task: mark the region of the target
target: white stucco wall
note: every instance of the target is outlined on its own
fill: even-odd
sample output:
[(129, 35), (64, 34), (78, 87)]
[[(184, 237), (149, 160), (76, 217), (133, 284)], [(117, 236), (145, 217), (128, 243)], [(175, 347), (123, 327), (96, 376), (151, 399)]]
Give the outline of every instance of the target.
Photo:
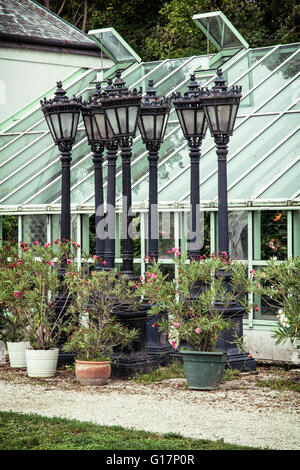
[(80, 68), (110, 68), (114, 63), (109, 59), (87, 56), (89, 55), (72, 54), (64, 52), (48, 52), (35, 50), (6, 48), (0, 48), (0, 123), (42, 95), (48, 90), (54, 87), (57, 81), (65, 79)]
[(290, 341), (288, 341), (284, 344), (275, 344), (275, 340), (271, 337), (271, 333), (272, 332), (268, 331), (253, 329), (244, 330), (244, 340), (247, 345), (247, 349), (252, 356), (256, 359), (290, 363), (296, 365), (300, 365), (300, 349), (296, 350)]

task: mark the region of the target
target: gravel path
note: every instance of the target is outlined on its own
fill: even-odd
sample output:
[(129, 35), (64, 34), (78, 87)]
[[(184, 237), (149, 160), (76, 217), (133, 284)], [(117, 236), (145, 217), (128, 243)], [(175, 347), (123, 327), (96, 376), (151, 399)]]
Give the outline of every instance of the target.
[(244, 374), (237, 380), (222, 383), (219, 390), (208, 392), (186, 390), (184, 379), (171, 379), (155, 385), (142, 385), (129, 381), (111, 381), (103, 387), (84, 387), (78, 384), (72, 376), (59, 372), (54, 379), (29, 379), (24, 371), (19, 371), (11, 377), (7, 371), (2, 365), (0, 369), (0, 410), (27, 413), (36, 413), (46, 416), (56, 416), (92, 422), (103, 425), (118, 425), (128, 428), (163, 433), (174, 432), (188, 437), (214, 440), (221, 439), (229, 443), (282, 450), (300, 450), (300, 404), (299, 393), (287, 391), (279, 391), (257, 386), (257, 380), (273, 378), (265, 371), (254, 374)]

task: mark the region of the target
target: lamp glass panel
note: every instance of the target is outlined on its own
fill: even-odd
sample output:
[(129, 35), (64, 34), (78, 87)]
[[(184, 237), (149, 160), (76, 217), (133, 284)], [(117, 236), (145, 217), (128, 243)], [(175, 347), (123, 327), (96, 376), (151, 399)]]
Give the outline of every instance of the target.
[(129, 133), (134, 133), (136, 128), (138, 112), (139, 107), (137, 106), (132, 106), (129, 108), (128, 121), (128, 129)]
[(164, 120), (165, 115), (161, 114), (156, 116), (156, 133), (155, 137), (158, 141), (159, 140), (163, 138), (163, 134), (165, 127), (164, 122), (165, 124), (165, 118)]
[(208, 105), (206, 108), (208, 116), (209, 125), (211, 132), (214, 132), (218, 130), (217, 125), (216, 115), (215, 106)]
[(127, 108), (125, 107), (118, 107), (117, 110), (119, 121), (120, 128), (121, 134), (126, 134), (127, 132), (127, 111), (126, 113)]
[(72, 134), (72, 126), (73, 114), (71, 113), (61, 113), (60, 115), (62, 131), (62, 136), (60, 137), (66, 138), (70, 138)]
[(185, 124), (183, 119), (182, 112), (181, 110), (176, 110), (177, 114), (180, 124), (182, 131), (185, 136), (186, 133)]
[(47, 123), (52, 136), (54, 141), (56, 140), (56, 138), (54, 130), (51, 119), (49, 115), (47, 115), (46, 118)]
[(145, 136), (146, 140), (150, 140), (154, 139), (154, 119), (153, 115), (142, 115), (141, 118), (143, 122), (143, 126), (145, 131)]
[(51, 119), (55, 135), (55, 140), (61, 138), (61, 134), (59, 122), (58, 114), (54, 113), (56, 114), (51, 114)]
[(120, 133), (118, 123), (116, 116), (116, 112), (115, 108), (110, 108), (112, 109), (107, 109), (105, 110), (108, 121), (113, 131), (114, 135), (119, 135)]
[(233, 131), (234, 126), (237, 113), (239, 105), (237, 104), (233, 104), (232, 107), (232, 112), (229, 125), (229, 130)]
[(139, 116), (138, 119), (138, 127), (140, 132), (143, 139), (144, 141), (146, 136), (143, 126), (142, 116)]
[(104, 113), (95, 113), (97, 114), (93, 114), (94, 124), (94, 128), (95, 140), (99, 140), (107, 138), (107, 132), (106, 121)]
[(223, 105), (219, 105), (218, 104), (217, 109), (219, 124), (219, 130), (222, 132), (227, 132), (229, 129), (229, 125), (230, 113), (231, 105), (229, 104), (225, 104)]
[(169, 114), (168, 113), (163, 116), (164, 121), (161, 134), (161, 139), (163, 139), (165, 134), (166, 129), (168, 121)]
[(78, 123), (80, 114), (81, 113), (77, 112), (75, 113), (74, 114), (74, 119), (72, 131), (72, 137), (74, 140), (76, 135)]
[(89, 115), (84, 115), (83, 120), (84, 118), (84, 123), (87, 135), (88, 141), (89, 141), (93, 140), (93, 136), (92, 129), (91, 121), (92, 117)]
[(195, 134), (195, 110), (193, 109), (186, 109), (182, 111), (183, 118), (185, 123), (186, 131), (187, 129), (187, 134), (192, 135), (190, 134)]
[(207, 123), (203, 109), (199, 109), (197, 110), (197, 114), (196, 131), (197, 135), (205, 135), (205, 134), (207, 127)]

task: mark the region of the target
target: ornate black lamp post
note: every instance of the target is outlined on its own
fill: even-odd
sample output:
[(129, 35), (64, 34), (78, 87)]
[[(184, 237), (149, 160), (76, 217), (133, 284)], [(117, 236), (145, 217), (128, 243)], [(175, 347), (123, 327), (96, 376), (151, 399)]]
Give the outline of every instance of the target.
[[(138, 125), (143, 141), (148, 151), (149, 171), (149, 201), (148, 224), (148, 263), (151, 264), (153, 260), (158, 261), (158, 240), (159, 236), (158, 217), (158, 207), (157, 166), (159, 157), (158, 153), (164, 137), (166, 127), (171, 105), (171, 100), (157, 97), (154, 85), (153, 80), (149, 80), (146, 95), (142, 100), (138, 118)], [(153, 355), (160, 363), (164, 363), (168, 361), (168, 357), (173, 350), (168, 341), (158, 330), (157, 326), (152, 326), (158, 318), (148, 314), (147, 321), (147, 347), (149, 354)], [(147, 302), (143, 305), (146, 310), (150, 308)]]
[[(107, 120), (111, 127), (114, 138), (118, 140), (121, 149), (122, 169), (123, 221), (122, 248), (123, 264), (122, 275), (126, 275), (128, 279), (135, 279), (135, 275), (133, 269), (133, 240), (128, 228), (131, 228), (132, 216), (131, 169), (131, 148), (134, 137), (136, 133), (138, 114), (142, 97), (141, 95), (142, 91), (135, 89), (131, 91), (125, 86), (125, 82), (121, 79), (121, 71), (117, 71), (113, 86), (108, 86), (101, 96), (101, 103)], [(128, 311), (128, 307), (122, 305), (116, 313), (121, 323), (130, 329), (135, 328), (139, 330), (139, 340), (135, 343), (131, 349), (123, 353), (121, 357), (117, 355), (116, 362), (112, 364), (112, 376), (117, 377), (129, 377), (140, 373), (144, 373), (154, 368), (158, 365), (154, 358), (148, 354), (146, 342), (146, 321), (147, 315), (145, 309), (142, 308), (138, 311)], [(116, 183), (112, 181), (108, 181), (108, 184)]]
[[(66, 96), (66, 92), (62, 88), (62, 84), (59, 80), (57, 83), (57, 89), (55, 93), (55, 97), (52, 99), (41, 101), (41, 107), (55, 144), (57, 145), (61, 154), (62, 169), (61, 204), (61, 242), (70, 241), (70, 224), (71, 220), (70, 207), (70, 164), (72, 159), (71, 154), (72, 147), (75, 141), (77, 128), (82, 102), (81, 98), (72, 97), (71, 99)], [(59, 270), (60, 279), (64, 276), (66, 267), (66, 259), (62, 264)]]
[(122, 236), (122, 250), (123, 266), (122, 273), (133, 279), (135, 278), (133, 267), (133, 245), (132, 234), (128, 232), (131, 230), (132, 217), (132, 201), (131, 178), (131, 158), (132, 154), (131, 150), (133, 139), (136, 133), (138, 113), (140, 108), (141, 97), (141, 91), (135, 89), (131, 91), (125, 86), (125, 82), (121, 77), (121, 71), (118, 71), (112, 88), (103, 93), (101, 101), (107, 119), (111, 127), (114, 138), (118, 139), (119, 145), (121, 149), (122, 167), (122, 186), (123, 206), (122, 210), (123, 214), (122, 227), (123, 231)]
[(202, 105), (199, 99), (202, 93), (196, 80), (195, 75), (191, 75), (191, 80), (188, 86), (188, 90), (182, 97), (181, 93), (174, 95), (173, 103), (177, 113), (183, 134), (190, 148), (190, 160), (191, 164), (190, 179), (190, 185), (191, 189), (190, 196), (190, 208), (191, 206), (190, 223), (189, 250), (189, 258), (192, 260), (199, 260), (200, 256), (200, 191), (199, 187), (200, 179), (199, 173), (200, 157), (200, 148), (207, 129), (207, 122)]
[(149, 171), (149, 201), (148, 224), (148, 252), (149, 262), (152, 259), (158, 260), (158, 241), (159, 235), (157, 202), (158, 204), (157, 171), (157, 166), (159, 157), (158, 153), (163, 140), (171, 104), (170, 100), (164, 98), (159, 98), (156, 94), (156, 90), (153, 85), (153, 80), (149, 80), (148, 87), (146, 91), (146, 95), (142, 100), (138, 118), (138, 125), (143, 141), (148, 151)]
[[(241, 86), (237, 86), (227, 87), (221, 69), (218, 69), (215, 84), (210, 91), (206, 89), (200, 98), (208, 123), (211, 134), (214, 138), (217, 148), (216, 152), (218, 157), (218, 248), (219, 256), (229, 256), (228, 208), (227, 191), (227, 160), (229, 137), (232, 136), (241, 97)], [(231, 367), (243, 370), (255, 370), (256, 367), (254, 359), (248, 357), (248, 353), (244, 353), (239, 351), (234, 341), (234, 332), (242, 339), (243, 333), (243, 312), (241, 306), (237, 301), (233, 301), (224, 314), (224, 317), (230, 319), (234, 324), (234, 328), (221, 337), (218, 345), (219, 349), (223, 350), (227, 352), (227, 363)], [(226, 276), (225, 280), (228, 290), (230, 290), (230, 273), (226, 275), (222, 272), (218, 272), (219, 276)]]
[[(55, 144), (57, 145), (61, 154), (62, 172), (61, 201), (61, 232), (60, 236), (61, 242), (70, 241), (71, 228), (70, 195), (70, 166), (72, 158), (71, 153), (72, 147), (75, 141), (76, 134), (79, 117), (83, 99), (74, 97), (70, 99), (66, 96), (66, 92), (62, 88), (62, 84), (59, 80), (54, 98), (48, 100), (45, 98), (41, 103), (41, 107)], [(57, 297), (55, 305), (56, 313), (63, 312), (67, 307), (67, 294), (62, 288)], [(58, 366), (74, 362), (74, 358), (72, 354), (59, 352)], [(67, 263), (67, 258), (63, 259), (58, 271), (59, 279), (62, 281), (65, 275)], [(63, 335), (60, 342), (64, 342)]]
[[(89, 145), (90, 145), (93, 153), (95, 196), (95, 217), (96, 239), (96, 253), (101, 259), (97, 266), (96, 270), (101, 270), (103, 267), (102, 262), (105, 257), (107, 269), (114, 267), (114, 236), (110, 237), (112, 231), (114, 234), (113, 220), (114, 214), (111, 214), (111, 208), (115, 206), (115, 167), (117, 156), (117, 151), (118, 143), (113, 137), (113, 132), (106, 118), (101, 102), (101, 84), (97, 82), (95, 92), (88, 102), (83, 104), (82, 113)], [(104, 147), (108, 148), (108, 179), (107, 192), (108, 220), (109, 231), (106, 235), (104, 220), (103, 177), (102, 167)], [(109, 238), (105, 239), (108, 234)]]

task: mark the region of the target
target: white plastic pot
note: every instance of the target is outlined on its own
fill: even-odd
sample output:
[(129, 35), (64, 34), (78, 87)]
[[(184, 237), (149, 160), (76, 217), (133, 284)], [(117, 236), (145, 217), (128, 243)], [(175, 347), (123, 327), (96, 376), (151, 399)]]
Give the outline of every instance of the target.
[(26, 349), (27, 375), (30, 377), (52, 377), (55, 375), (58, 361), (59, 349), (55, 347), (55, 349), (44, 350), (40, 350)]
[(7, 349), (9, 357), (10, 366), (14, 368), (25, 368), (26, 366), (26, 361), (25, 350), (26, 348), (30, 348), (30, 343), (28, 342), (7, 342)]

